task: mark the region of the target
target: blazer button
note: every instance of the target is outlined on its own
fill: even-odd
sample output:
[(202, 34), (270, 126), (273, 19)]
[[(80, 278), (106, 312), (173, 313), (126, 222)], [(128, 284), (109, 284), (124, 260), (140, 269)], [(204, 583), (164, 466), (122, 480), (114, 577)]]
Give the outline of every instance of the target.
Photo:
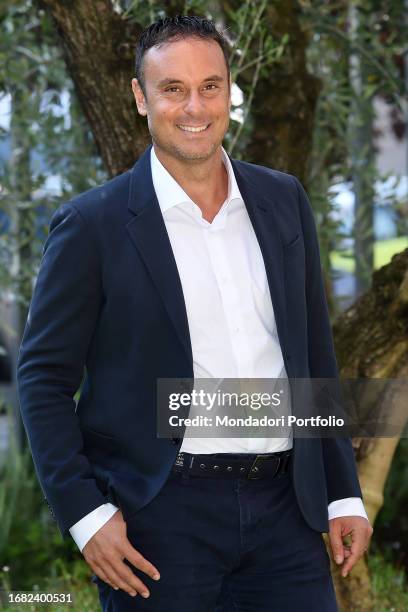
[(172, 442), (175, 446), (176, 445), (180, 442), (180, 438), (172, 438)]

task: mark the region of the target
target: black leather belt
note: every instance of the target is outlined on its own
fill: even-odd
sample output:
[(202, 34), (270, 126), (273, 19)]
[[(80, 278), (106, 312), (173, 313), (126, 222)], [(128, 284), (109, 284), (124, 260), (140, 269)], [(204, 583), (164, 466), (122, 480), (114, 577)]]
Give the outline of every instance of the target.
[(173, 466), (172, 471), (188, 474), (193, 476), (230, 478), (261, 479), (259, 478), (282, 476), (287, 473), (293, 452), (293, 448), (289, 450), (274, 453), (260, 454), (248, 454), (244, 453), (240, 454), (227, 453), (209, 454), (193, 454), (182, 452), (179, 453)]

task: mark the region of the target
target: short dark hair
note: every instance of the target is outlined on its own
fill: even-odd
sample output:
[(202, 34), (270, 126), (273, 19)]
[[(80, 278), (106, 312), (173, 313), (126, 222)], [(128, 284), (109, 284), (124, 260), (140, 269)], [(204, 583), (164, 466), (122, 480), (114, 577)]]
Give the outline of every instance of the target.
[(143, 56), (151, 47), (158, 46), (166, 42), (192, 37), (213, 40), (218, 43), (223, 52), (228, 72), (229, 72), (229, 48), (227, 39), (217, 30), (213, 21), (201, 17), (195, 16), (178, 15), (173, 17), (166, 17), (158, 20), (143, 30), (136, 46), (135, 65), (135, 75), (145, 95), (145, 85), (143, 69)]

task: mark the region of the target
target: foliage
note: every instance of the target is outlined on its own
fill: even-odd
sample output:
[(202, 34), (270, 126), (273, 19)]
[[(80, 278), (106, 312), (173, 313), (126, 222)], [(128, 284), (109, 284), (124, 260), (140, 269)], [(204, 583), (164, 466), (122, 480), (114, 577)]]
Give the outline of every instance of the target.
[[(266, 16), (267, 0), (260, 1), (248, 1), (244, 3), (236, 10), (230, 10), (226, 12), (227, 21), (231, 24), (231, 30), (235, 33), (231, 40), (231, 48), (230, 63), (232, 82), (236, 83), (238, 78), (242, 89), (243, 99), (241, 107), (240, 119), (235, 126), (232, 121), (232, 127), (226, 137), (227, 149), (229, 154), (239, 158), (244, 157), (245, 145), (252, 128), (251, 115), (251, 110), (256, 97), (256, 90), (258, 82), (261, 77), (265, 78), (274, 64), (282, 63), (289, 36), (285, 33), (279, 41), (274, 39), (269, 30)], [(250, 76), (246, 79), (241, 77), (248, 75), (248, 71)]]
[[(64, 557), (50, 558), (45, 566), (46, 570), (39, 581), (19, 590), (48, 593), (70, 594), (73, 602), (73, 609), (83, 612), (95, 612), (100, 609), (97, 587), (90, 579), (90, 571), (84, 560), (76, 559), (71, 561)], [(15, 604), (6, 607), (9, 612), (35, 612), (40, 609), (45, 612), (66, 612), (67, 604), (32, 605), (28, 604)], [(9, 578), (9, 567), (0, 568), (0, 594), (3, 589), (5, 594), (13, 588)]]
[(380, 553), (368, 555), (368, 565), (371, 577), (371, 582), (373, 594), (375, 612), (405, 612), (408, 608), (408, 587), (406, 574), (402, 569), (397, 569), (391, 564), (386, 562)]
[(408, 438), (401, 438), (396, 451), (384, 491), (385, 502), (376, 520), (375, 529), (376, 536), (373, 542), (373, 551), (382, 553), (385, 560), (404, 567), (408, 573), (408, 516), (404, 511), (408, 506)]
[[(95, 148), (92, 135), (84, 117), (78, 106), (73, 84), (68, 76), (56, 32), (47, 14), (32, 0), (14, 0), (0, 5), (0, 66), (0, 97), (3, 104), (10, 107), (9, 121), (0, 133), (0, 203), (0, 286), (11, 288), (17, 301), (27, 306), (31, 298), (32, 282), (36, 274), (51, 213), (60, 202), (100, 182), (106, 176)], [(52, 187), (52, 179), (58, 175), (62, 178), (61, 183)]]
[[(317, 218), (325, 271), (330, 272), (329, 251), (340, 247), (340, 242), (344, 235), (340, 230), (340, 220), (335, 221), (331, 212), (336, 210), (333, 192), (328, 190), (330, 186), (343, 181), (353, 180), (355, 197), (363, 201), (358, 215), (363, 218), (353, 235), (358, 241), (372, 237), (372, 213), (373, 199), (372, 186), (376, 180), (386, 180), (387, 175), (381, 175), (375, 164), (374, 151), (375, 144), (373, 126), (375, 97), (382, 99), (394, 109), (394, 113), (402, 119), (403, 113), (404, 79), (402, 70), (403, 44), (407, 37), (407, 23), (404, 17), (404, 2), (366, 0), (359, 2), (330, 2), (319, 0), (302, 2), (302, 27), (310, 36), (307, 52), (309, 71), (319, 77), (322, 83), (315, 120), (313, 151), (310, 160), (310, 174), (309, 190)], [(350, 26), (351, 8), (356, 9), (358, 17), (356, 32)], [(366, 131), (360, 136), (361, 142), (356, 143), (356, 132), (365, 127)], [(357, 60), (360, 71), (356, 76), (352, 69)], [(367, 286), (366, 274), (371, 275), (372, 268), (363, 272)], [(395, 200), (391, 203), (396, 209), (400, 204)], [(370, 222), (365, 222), (365, 214), (369, 216)], [(365, 248), (370, 248), (370, 241), (365, 243)]]
[(0, 493), (0, 567), (8, 567), (8, 579), (12, 588), (18, 590), (31, 589), (33, 584), (42, 584), (44, 577), (44, 567), (53, 576), (53, 565), (59, 557), (67, 562), (72, 562), (79, 551), (73, 541), (69, 538), (63, 540), (51, 517), (36, 475), (30, 451), (27, 446), (21, 454), (12, 435), (10, 442), (0, 473), (1, 488)]

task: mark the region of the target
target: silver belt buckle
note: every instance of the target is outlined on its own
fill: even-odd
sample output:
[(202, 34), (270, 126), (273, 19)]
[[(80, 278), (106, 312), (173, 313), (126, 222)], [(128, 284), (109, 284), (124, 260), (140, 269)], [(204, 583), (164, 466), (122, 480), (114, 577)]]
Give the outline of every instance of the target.
[[(257, 455), (248, 473), (247, 478), (250, 479), (258, 479), (261, 477), (257, 474), (259, 473), (259, 468), (257, 464), (263, 460), (267, 460), (272, 458), (270, 457), (266, 457), (262, 455)], [(279, 469), (281, 458), (279, 455), (277, 458), (277, 463), (275, 473), (273, 474), (273, 478), (276, 475)]]

